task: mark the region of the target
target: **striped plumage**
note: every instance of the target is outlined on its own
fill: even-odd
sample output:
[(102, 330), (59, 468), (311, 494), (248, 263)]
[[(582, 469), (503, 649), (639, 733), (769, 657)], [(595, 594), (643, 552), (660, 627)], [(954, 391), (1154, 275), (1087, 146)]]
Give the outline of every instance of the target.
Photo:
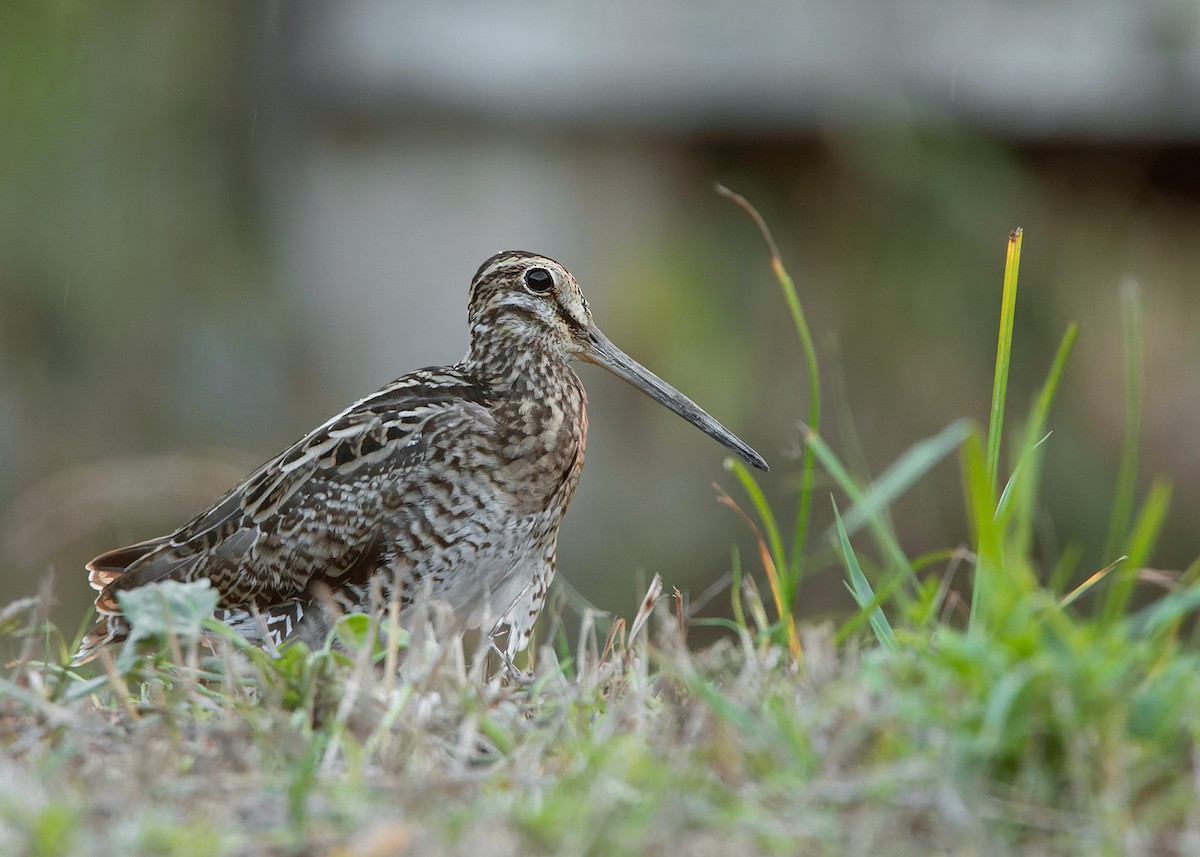
[(472, 280), (469, 303), (470, 349), (459, 365), (413, 371), (360, 400), (254, 471), (213, 506), (170, 535), (104, 553), (87, 565), (100, 619), (76, 653), (77, 664), (91, 659), (103, 645), (123, 639), (128, 631), (116, 597), (119, 592), (156, 581), (208, 579), (220, 593), (217, 615), (254, 641), (275, 646), (295, 637), (319, 644), (332, 624), (322, 593), (327, 591), (342, 610), (364, 609), (376, 574), (388, 598), (397, 584), (404, 604), (421, 588), (448, 604), (464, 629), (492, 622), (492, 634), (508, 627), (508, 659), (527, 644), (554, 572), (558, 527), (580, 477), (587, 434), (586, 392), (568, 362), (575, 358), (599, 364), (653, 396), (757, 466), (767, 466), (760, 457), (691, 402), (617, 350), (593, 325), (588, 304), (572, 275), (552, 259), (510, 250), (485, 261)]

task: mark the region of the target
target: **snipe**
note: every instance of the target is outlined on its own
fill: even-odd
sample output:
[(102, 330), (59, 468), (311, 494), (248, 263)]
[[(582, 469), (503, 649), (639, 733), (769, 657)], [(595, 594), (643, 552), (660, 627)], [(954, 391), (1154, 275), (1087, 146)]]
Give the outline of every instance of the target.
[(80, 664), (129, 632), (116, 598), (120, 592), (157, 581), (208, 579), (220, 593), (217, 616), (258, 644), (277, 645), (294, 637), (320, 643), (331, 626), (328, 593), (342, 610), (364, 609), (373, 577), (379, 575), (385, 594), (407, 604), (420, 588), (447, 603), (464, 629), (495, 619), (493, 634), (508, 626), (507, 659), (526, 646), (555, 571), (558, 527), (582, 472), (587, 432), (586, 392), (568, 363), (581, 359), (601, 366), (660, 402), (758, 468), (768, 469), (763, 458), (683, 395), (621, 352), (595, 326), (586, 300), (573, 276), (554, 260), (530, 253), (510, 251), (494, 255), (478, 269), (471, 284), (469, 304), (470, 348), (462, 363), (408, 373), (348, 408), (257, 469), (210, 508), (171, 534), (102, 554), (87, 564), (99, 619), (74, 658)]

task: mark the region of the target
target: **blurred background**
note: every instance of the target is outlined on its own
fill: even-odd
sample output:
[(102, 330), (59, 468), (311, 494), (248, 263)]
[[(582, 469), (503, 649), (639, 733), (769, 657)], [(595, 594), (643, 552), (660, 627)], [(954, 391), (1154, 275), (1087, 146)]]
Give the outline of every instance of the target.
[[(785, 519), (795, 505), (799, 421), (808, 411), (801, 353), (761, 241), (746, 216), (711, 190), (719, 180), (755, 202), (771, 224), (810, 318), (824, 372), (824, 435), (860, 471), (877, 475), (902, 451), (961, 415), (986, 423), (1006, 237), (1011, 227), (1025, 227), (1009, 425), (1024, 415), (1069, 320), (1082, 327), (1051, 421), (1042, 540), (1049, 559), (1070, 542), (1083, 546), (1082, 574), (1100, 568), (1124, 419), (1121, 283), (1139, 284), (1145, 315), (1146, 415), (1140, 485), (1168, 473), (1176, 490), (1157, 565), (1179, 569), (1197, 556), (1200, 484), (1200, 6), (1187, 0), (1085, 0), (853, 3), (611, 2), (599, 8), (550, 1), (101, 4), (7, 0), (0, 9), (0, 601), (33, 593), (53, 573), (57, 619), (71, 635), (91, 603), (81, 566), (101, 550), (167, 532), (206, 506), (252, 468), (355, 399), (411, 368), (456, 361), (466, 349), (466, 288), (477, 265), (497, 249), (528, 248), (559, 258), (580, 277), (601, 328), (622, 348), (695, 399), (771, 460), (763, 488)], [(718, 445), (599, 369), (581, 368), (592, 399), (588, 468), (560, 538), (560, 574), (597, 606), (631, 615), (651, 573), (697, 595), (728, 572), (732, 545), (755, 567), (747, 528), (715, 500), (714, 481), (740, 497)], [(967, 540), (956, 462), (947, 462), (899, 502), (893, 516), (912, 555)], [(848, 608), (837, 569), (815, 570), (801, 607), (812, 615)], [(828, 520), (827, 503), (815, 503), (818, 530)]]

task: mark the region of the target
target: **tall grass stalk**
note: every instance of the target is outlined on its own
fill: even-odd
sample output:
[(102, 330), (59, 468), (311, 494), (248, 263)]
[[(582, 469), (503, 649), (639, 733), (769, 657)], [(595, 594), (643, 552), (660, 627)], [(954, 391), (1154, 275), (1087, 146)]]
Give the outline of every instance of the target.
[(1126, 539), (1135, 499), (1139, 455), (1141, 440), (1143, 393), (1143, 340), (1140, 289), (1135, 281), (1129, 280), (1121, 288), (1122, 319), (1125, 350), (1125, 427), (1104, 558), (1108, 562), (1120, 551)]
[(976, 529), (978, 562), (971, 597), (970, 624), (975, 627), (993, 596), (992, 587), (1002, 583), (1004, 523), (993, 518), (1000, 498), (999, 475), (1004, 418), (1012, 351), (1012, 342), (1023, 230), (1018, 227), (1009, 234), (1001, 300), (1000, 320), (985, 453), (973, 443), (968, 443), (964, 460), (969, 504), (972, 509)]
[[(784, 266), (780, 253), (767, 224), (757, 209), (742, 196), (719, 184), (715, 191), (730, 199), (750, 216), (760, 233), (768, 249), (771, 266), (786, 302), (803, 351), (809, 389), (808, 428), (819, 432), (821, 407), (820, 372), (813, 340), (794, 282)], [(784, 602), (793, 610), (803, 571), (811, 509), (815, 463), (813, 451), (806, 446), (803, 452), (797, 510), (790, 558), (777, 555)]]
[(1023, 230), (1019, 226), (1009, 234), (1004, 275), (996, 360), (987, 439), (987, 461), (989, 481), (993, 495), (997, 493), (1002, 434), (1011, 356), (1012, 341)]

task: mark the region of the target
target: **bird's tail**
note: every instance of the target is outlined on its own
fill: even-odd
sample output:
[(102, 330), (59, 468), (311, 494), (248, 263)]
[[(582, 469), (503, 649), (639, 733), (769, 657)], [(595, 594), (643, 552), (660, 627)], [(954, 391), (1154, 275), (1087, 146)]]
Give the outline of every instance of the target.
[(119, 614), (100, 615), (95, 626), (85, 635), (71, 661), (71, 666), (80, 666), (94, 659), (102, 648), (110, 644), (123, 641), (127, 638), (130, 628), (125, 619)]
[(112, 584), (128, 571), (129, 567), (161, 546), (165, 540), (160, 538), (109, 551), (93, 559), (86, 566), (89, 583), (98, 593), (95, 603), (98, 614), (97, 624), (84, 637), (71, 662), (71, 666), (78, 666), (94, 659), (104, 646), (126, 640), (130, 629), (128, 623), (121, 615)]

